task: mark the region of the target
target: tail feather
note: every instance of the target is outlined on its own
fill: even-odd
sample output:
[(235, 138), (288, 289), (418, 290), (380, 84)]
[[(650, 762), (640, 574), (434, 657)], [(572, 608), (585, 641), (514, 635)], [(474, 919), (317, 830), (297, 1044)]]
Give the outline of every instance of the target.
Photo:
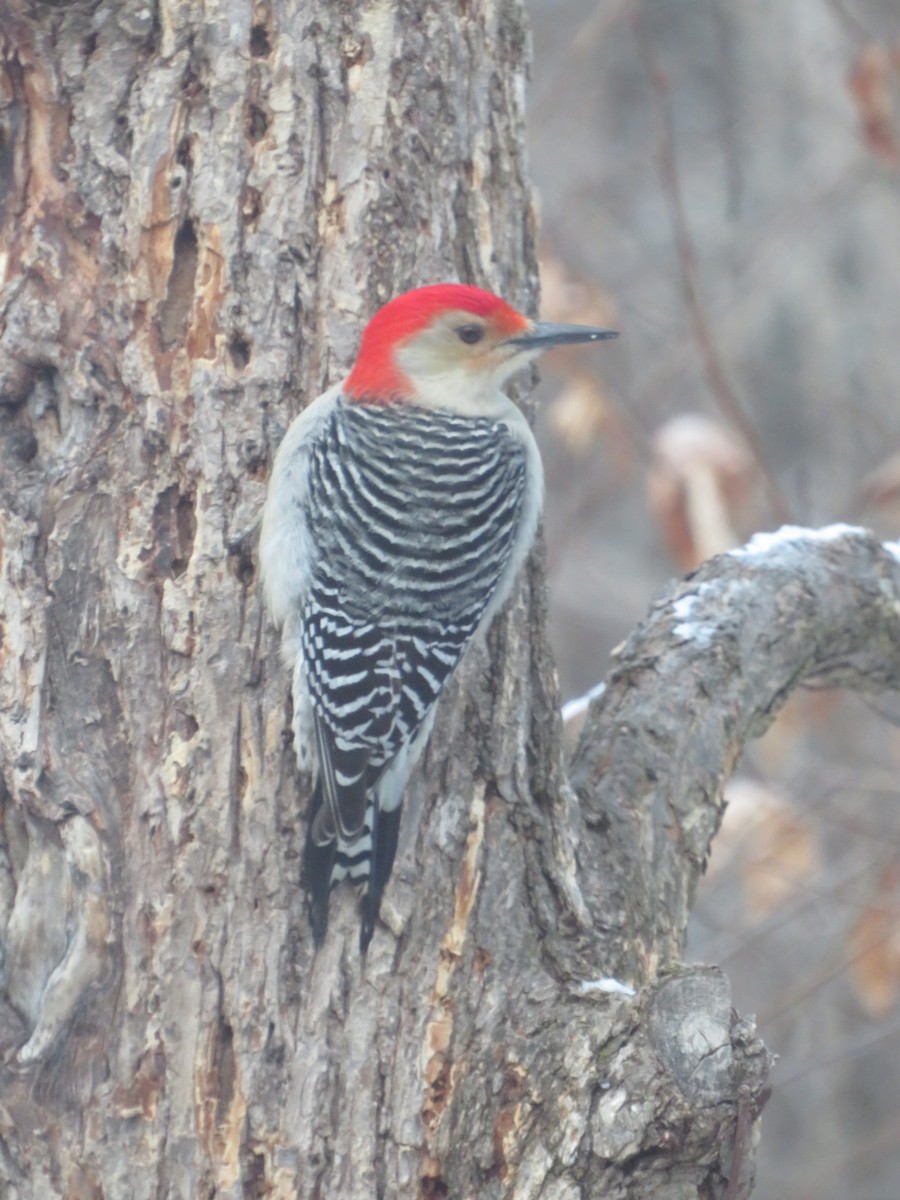
[(361, 917), (360, 940), (360, 951), (364, 956), (372, 937), (384, 889), (390, 877), (397, 848), (401, 811), (399, 807), (393, 811), (380, 810), (375, 804), (371, 851), (369, 858), (369, 871), (368, 880), (360, 902)]
[(329, 899), (335, 864), (337, 846), (334, 838), (320, 840), (316, 838), (317, 819), (324, 802), (321, 781), (317, 781), (310, 808), (303, 862), (303, 882), (306, 889), (310, 924), (315, 946), (320, 947), (327, 933)]
[(328, 821), (322, 784), (320, 779), (316, 784), (310, 808), (304, 856), (303, 879), (306, 890), (310, 923), (315, 946), (321, 946), (327, 933), (330, 893), (335, 886), (346, 879), (361, 889), (360, 908), (361, 919), (360, 950), (364, 956), (373, 935), (383, 893), (390, 877), (397, 849), (401, 811), (399, 806), (393, 811), (382, 811), (370, 795), (364, 823), (357, 836), (347, 840), (335, 835), (333, 824)]

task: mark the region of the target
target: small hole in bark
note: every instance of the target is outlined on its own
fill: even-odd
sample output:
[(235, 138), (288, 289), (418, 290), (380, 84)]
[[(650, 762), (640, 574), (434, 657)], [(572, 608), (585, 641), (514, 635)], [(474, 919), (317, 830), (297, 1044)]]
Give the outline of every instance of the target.
[(245, 1151), (243, 1156), (244, 1160), (244, 1171), (243, 1178), (244, 1194), (252, 1200), (259, 1200), (270, 1193), (266, 1179), (265, 1164), (265, 1159), (263, 1155), (252, 1151)]
[(267, 478), (268, 458), (266, 446), (261, 442), (251, 437), (243, 440), (239, 447), (239, 458), (249, 477), (263, 481)]
[(249, 363), (251, 356), (251, 345), (249, 341), (240, 335), (235, 334), (232, 338), (229, 344), (229, 351), (232, 362), (235, 367), (239, 369), (244, 369)]
[(216, 1071), (216, 1096), (219, 1121), (224, 1121), (233, 1097), (235, 1081), (235, 1059), (233, 1043), (233, 1028), (227, 1020), (221, 1020), (217, 1031), (218, 1035), (214, 1063)]
[(247, 125), (247, 134), (250, 141), (255, 144), (266, 134), (269, 126), (269, 119), (265, 112), (257, 105), (251, 105), (249, 111)]
[(23, 463), (31, 463), (38, 453), (38, 442), (34, 434), (29, 431), (16, 431), (7, 435), (6, 442), (8, 452), (12, 457)]
[(146, 548), (141, 557), (152, 560), (153, 573), (160, 577), (178, 578), (185, 573), (192, 554), (197, 522), (194, 510), (194, 497), (190, 495), (180, 495), (175, 484), (166, 488), (159, 494), (152, 517), (152, 527), (155, 549)]
[(248, 226), (255, 227), (262, 210), (262, 197), (260, 191), (249, 185), (245, 190), (243, 197), (241, 209), (242, 218)]
[(250, 551), (245, 542), (242, 540), (229, 547), (228, 554), (228, 565), (231, 572), (240, 584), (244, 587), (249, 587), (255, 576), (255, 565)]
[(178, 547), (180, 552), (173, 562), (172, 566), (173, 576), (177, 578), (184, 573), (190, 560), (192, 554), (197, 525), (193, 496), (187, 495), (181, 495), (178, 500), (176, 506), (176, 525), (178, 537)]
[(198, 258), (198, 244), (194, 223), (188, 219), (181, 226), (176, 236), (173, 251), (173, 260), (169, 278), (167, 294), (160, 308), (159, 317), (160, 340), (164, 348), (169, 348), (187, 333), (187, 321), (193, 301)]
[(268, 57), (271, 53), (271, 45), (268, 32), (264, 25), (260, 24), (256, 24), (251, 28), (250, 41), (250, 52), (253, 57)]
[(419, 1193), (420, 1200), (444, 1200), (449, 1194), (449, 1189), (442, 1179), (429, 1177), (421, 1177)]
[(117, 151), (125, 157), (129, 156), (132, 148), (133, 140), (133, 134), (127, 113), (119, 110), (114, 120), (113, 143)]

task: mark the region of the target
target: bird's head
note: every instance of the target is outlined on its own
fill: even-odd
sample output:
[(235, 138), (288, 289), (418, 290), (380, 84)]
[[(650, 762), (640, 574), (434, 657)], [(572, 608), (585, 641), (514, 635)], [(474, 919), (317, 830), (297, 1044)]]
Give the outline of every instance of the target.
[(530, 320), (497, 296), (475, 287), (453, 284), (442, 284), (417, 289), (396, 297), (376, 313), (364, 330), (359, 354), (344, 389), (351, 400), (368, 403), (408, 402), (430, 407), (454, 410), (474, 415), (489, 408), (506, 379), (546, 349), (558, 345), (601, 340), (617, 336), (615, 331), (575, 325), (554, 324)]

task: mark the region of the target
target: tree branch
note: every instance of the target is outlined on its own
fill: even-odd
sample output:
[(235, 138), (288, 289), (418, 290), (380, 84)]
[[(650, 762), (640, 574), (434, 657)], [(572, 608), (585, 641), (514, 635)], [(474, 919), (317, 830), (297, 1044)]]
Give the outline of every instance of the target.
[[(748, 740), (763, 734), (794, 689), (810, 682), (870, 692), (900, 689), (900, 553), (896, 544), (883, 545), (864, 530), (839, 525), (816, 531), (790, 527), (754, 538), (746, 547), (714, 559), (666, 590), (619, 651), (606, 688), (593, 702), (571, 764), (570, 779), (580, 801), (582, 893), (596, 927), (603, 930), (604, 969), (640, 982), (680, 955), (690, 905), (724, 809), (722, 790)], [(623, 907), (614, 880), (630, 880), (631, 907)]]

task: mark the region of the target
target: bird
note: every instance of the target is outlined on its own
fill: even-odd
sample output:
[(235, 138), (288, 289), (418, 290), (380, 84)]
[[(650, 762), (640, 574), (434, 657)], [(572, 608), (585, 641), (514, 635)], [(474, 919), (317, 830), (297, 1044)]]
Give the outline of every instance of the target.
[(302, 868), (314, 946), (326, 938), (331, 889), (345, 879), (360, 889), (360, 951), (366, 954), (396, 853), (404, 789), (432, 729), (438, 698), (471, 642), (483, 632), (510, 594), (535, 538), (544, 496), (541, 456), (525, 416), (501, 389), (508, 379), (549, 347), (615, 338), (616, 330), (531, 320), (496, 295), (474, 286), (444, 282), (417, 288), (390, 300), (368, 320), (351, 373), (312, 402), (292, 421), (275, 455), (260, 524), (260, 569), (266, 605), (281, 634), (282, 656), (292, 675), (294, 745), (299, 769), (313, 780)]

